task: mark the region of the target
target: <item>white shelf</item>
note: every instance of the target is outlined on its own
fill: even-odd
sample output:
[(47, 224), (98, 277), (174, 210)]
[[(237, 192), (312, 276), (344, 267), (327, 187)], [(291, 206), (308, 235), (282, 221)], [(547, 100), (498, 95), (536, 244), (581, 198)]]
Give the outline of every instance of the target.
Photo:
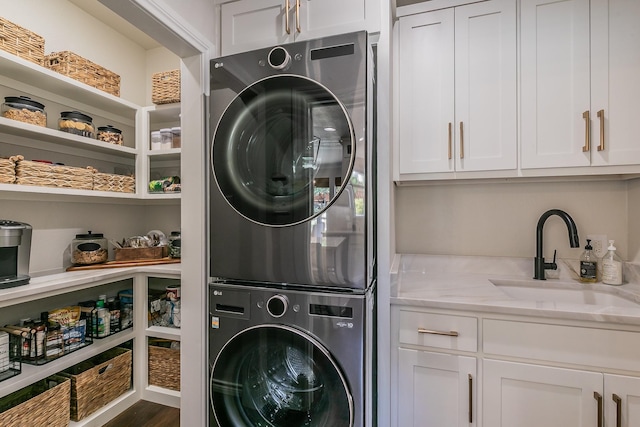
[(148, 155), (152, 161), (159, 160), (180, 160), (181, 150), (180, 148), (172, 148), (174, 149), (160, 150), (148, 150)]
[(181, 337), (181, 329), (179, 328), (164, 327), (158, 326), (151, 326), (146, 329), (146, 336), (149, 337), (168, 339), (180, 341)]
[(94, 340), (93, 343), (83, 348), (68, 354), (46, 364), (37, 366), (22, 363), (22, 370), (21, 374), (0, 383), (0, 397), (4, 396), (21, 389), (33, 383), (48, 377), (98, 354), (132, 339), (136, 336), (134, 329), (130, 329), (111, 336), (107, 338)]
[(81, 100), (85, 104), (110, 113), (125, 117), (131, 117), (140, 107), (130, 102), (75, 80), (4, 51), (0, 50), (0, 67), (3, 76), (13, 79), (32, 86), (37, 87), (62, 97)]

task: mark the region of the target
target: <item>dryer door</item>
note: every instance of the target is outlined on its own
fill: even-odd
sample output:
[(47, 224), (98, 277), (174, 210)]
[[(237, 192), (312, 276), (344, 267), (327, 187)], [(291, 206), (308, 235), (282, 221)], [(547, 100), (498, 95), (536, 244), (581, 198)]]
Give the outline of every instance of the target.
[(227, 202), (240, 214), (251, 221), (268, 226), (286, 226), (300, 223), (315, 217), (328, 208), (339, 196), (353, 170), (355, 155), (354, 130), (346, 109), (328, 89), (310, 78), (293, 75), (278, 75), (265, 78), (251, 85), (237, 94), (221, 116), (214, 133), (211, 152), (212, 169), (217, 185)]
[(225, 345), (214, 362), (210, 380), (210, 401), (217, 426), (278, 427), (304, 426), (315, 427), (352, 427), (354, 416), (353, 400), (345, 380), (338, 366), (326, 349), (314, 338), (294, 328), (282, 325), (261, 325), (240, 332)]

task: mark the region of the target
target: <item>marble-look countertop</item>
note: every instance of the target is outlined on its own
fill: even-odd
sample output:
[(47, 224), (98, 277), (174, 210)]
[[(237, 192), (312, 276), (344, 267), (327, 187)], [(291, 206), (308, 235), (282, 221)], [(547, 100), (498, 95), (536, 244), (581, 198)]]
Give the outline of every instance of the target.
[[(558, 261), (559, 269), (557, 278), (545, 280), (533, 280), (533, 259), (516, 258), (399, 254), (394, 260), (391, 273), (391, 305), (399, 305), (501, 314), (511, 314), (537, 317), (602, 322), (640, 326), (640, 266), (633, 264), (625, 264), (625, 284), (617, 287), (600, 283), (588, 284), (579, 282), (576, 272), (578, 261)], [(514, 298), (500, 288), (500, 284), (539, 289), (549, 289), (540, 296), (523, 299)], [(554, 295), (557, 288), (570, 289), (583, 292), (587, 303), (560, 302)], [(595, 294), (611, 294), (613, 298), (626, 299), (619, 304), (627, 307), (609, 305), (605, 303), (591, 303)]]

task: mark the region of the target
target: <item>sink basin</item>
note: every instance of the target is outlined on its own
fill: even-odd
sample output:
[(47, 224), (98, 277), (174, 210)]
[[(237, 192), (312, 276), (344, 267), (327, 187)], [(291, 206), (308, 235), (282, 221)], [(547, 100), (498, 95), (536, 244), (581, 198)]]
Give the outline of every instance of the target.
[(617, 289), (606, 285), (567, 283), (556, 283), (524, 280), (520, 281), (492, 279), (492, 283), (507, 295), (518, 300), (549, 302), (600, 306), (607, 307), (640, 308), (640, 301), (635, 299), (634, 295), (625, 293)]

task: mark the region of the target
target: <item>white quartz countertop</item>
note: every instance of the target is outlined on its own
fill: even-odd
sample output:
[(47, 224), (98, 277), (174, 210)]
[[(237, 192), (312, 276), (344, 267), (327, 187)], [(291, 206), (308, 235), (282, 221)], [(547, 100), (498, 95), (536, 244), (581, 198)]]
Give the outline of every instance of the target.
[[(638, 266), (627, 264), (625, 271), (627, 283), (620, 286), (611, 286), (600, 283), (586, 284), (579, 281), (572, 261), (559, 261), (559, 279), (533, 280), (533, 259), (402, 254), (396, 257), (391, 274), (391, 305), (398, 305), (517, 315), (604, 322), (620, 324), (640, 325), (640, 285), (638, 279)], [(514, 297), (508, 290), (525, 291), (530, 290), (532, 295)], [(557, 289), (568, 290), (571, 297), (565, 298), (558, 295)], [(579, 302), (572, 300), (576, 292), (585, 297)]]

